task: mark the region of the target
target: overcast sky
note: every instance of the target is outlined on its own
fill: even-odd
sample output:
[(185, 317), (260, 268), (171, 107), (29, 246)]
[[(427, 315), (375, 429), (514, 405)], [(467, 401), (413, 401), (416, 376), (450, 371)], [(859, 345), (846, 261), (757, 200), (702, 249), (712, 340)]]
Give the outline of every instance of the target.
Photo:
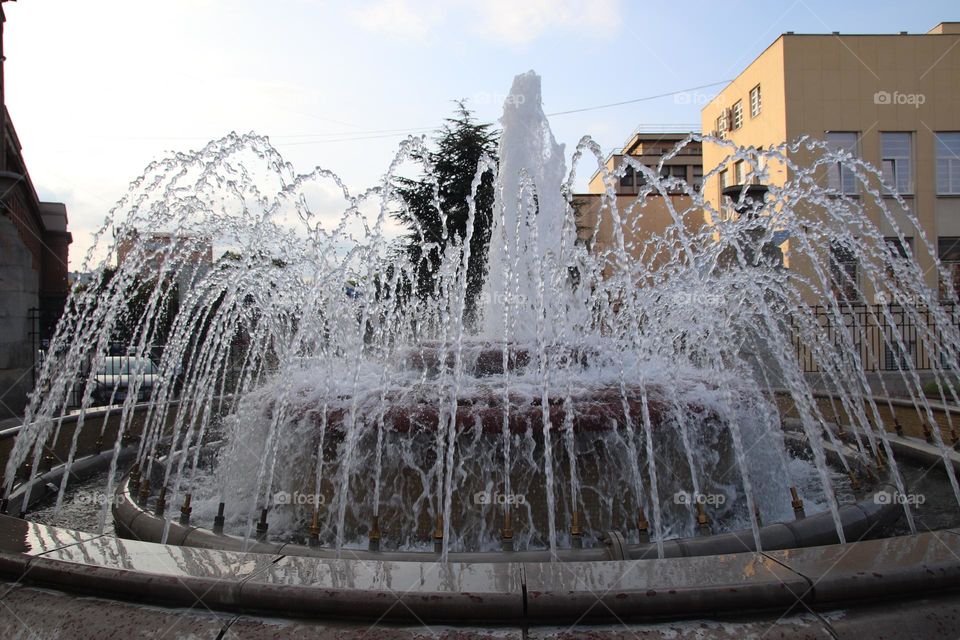
[[(957, 1), (838, 2), (834, 0), (638, 2), (611, 0), (372, 0), (348, 2), (317, 0), (23, 0), (4, 4), (7, 103), (20, 138), (30, 173), (42, 199), (66, 202), (74, 239), (70, 265), (76, 269), (103, 217), (147, 163), (171, 150), (190, 150), (232, 131), (266, 134), (298, 169), (306, 171), (318, 164), (337, 171), (354, 191), (371, 185), (386, 168), (403, 136), (434, 128), (451, 112), (451, 100), (465, 97), (481, 119), (495, 122), (514, 75), (532, 68), (542, 75), (545, 110), (549, 113), (588, 108), (729, 81), (782, 32), (924, 32), (943, 20), (960, 20)], [(684, 94), (552, 117), (554, 135), (570, 152), (583, 133), (592, 135), (607, 151), (620, 146), (637, 126), (670, 130), (698, 128), (700, 107), (723, 86), (718, 84)]]

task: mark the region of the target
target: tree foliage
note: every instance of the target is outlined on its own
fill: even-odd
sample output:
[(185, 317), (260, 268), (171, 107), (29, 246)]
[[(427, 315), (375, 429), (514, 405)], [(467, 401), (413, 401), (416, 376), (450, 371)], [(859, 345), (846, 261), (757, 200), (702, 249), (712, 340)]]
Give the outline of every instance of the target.
[[(457, 101), (455, 112), (436, 133), (433, 141), (435, 149), (414, 158), (433, 166), (432, 177), (425, 175), (416, 179), (398, 178), (395, 185), (406, 206), (394, 215), (408, 230), (403, 247), (414, 268), (413, 294), (425, 299), (434, 296), (437, 271), (444, 255), (453, 245), (460, 245), (465, 241), (469, 216), (468, 200), (480, 159), (485, 155), (495, 160), (499, 134), (490, 123), (478, 123), (463, 101)], [(478, 302), (486, 274), (487, 256), (491, 233), (494, 198), (494, 177), (488, 172), (483, 175), (475, 199), (476, 207), (467, 272), (465, 319), (469, 326), (477, 322)], [(441, 211), (446, 215), (444, 226)]]

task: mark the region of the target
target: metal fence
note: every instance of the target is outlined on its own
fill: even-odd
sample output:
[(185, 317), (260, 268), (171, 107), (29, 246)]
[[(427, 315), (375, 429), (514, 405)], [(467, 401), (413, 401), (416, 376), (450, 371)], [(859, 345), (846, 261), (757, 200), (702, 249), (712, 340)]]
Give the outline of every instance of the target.
[[(953, 369), (960, 368), (960, 363), (953, 361), (938, 347), (945, 327), (938, 326), (934, 313), (929, 307), (908, 307), (892, 304), (844, 304), (839, 319), (830, 308), (819, 306), (813, 308), (813, 318), (818, 328), (821, 344), (838, 345), (847, 344), (847, 335), (851, 336), (865, 371), (895, 371), (901, 369), (929, 370), (936, 367)], [(800, 331), (801, 324), (809, 325), (809, 318), (803, 323), (798, 317), (791, 317), (791, 326), (796, 353), (804, 372), (819, 372), (816, 355)], [(947, 322), (956, 329), (960, 328), (960, 307), (955, 303), (942, 303), (940, 307), (948, 318)]]

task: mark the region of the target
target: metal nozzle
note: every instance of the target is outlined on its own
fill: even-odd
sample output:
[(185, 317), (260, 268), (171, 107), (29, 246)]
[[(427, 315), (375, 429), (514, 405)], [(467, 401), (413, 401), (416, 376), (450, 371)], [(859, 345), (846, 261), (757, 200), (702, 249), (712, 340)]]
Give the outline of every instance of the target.
[(443, 546), (443, 518), (442, 514), (437, 514), (435, 526), (433, 535), (435, 552), (439, 553), (442, 552)]
[(155, 506), (155, 515), (158, 517), (162, 517), (165, 511), (166, 503), (165, 497), (166, 497), (166, 486), (161, 486), (160, 492), (157, 500)]
[(580, 515), (578, 510), (574, 510), (572, 514), (572, 520), (570, 532), (571, 536), (572, 547), (578, 549), (583, 548), (583, 531), (580, 522)]
[(148, 499), (150, 495), (150, 479), (148, 478), (142, 482), (138, 496), (140, 505), (145, 506)]
[(260, 520), (257, 524), (256, 529), (256, 539), (261, 542), (266, 540), (268, 529), (267, 517), (269, 509), (266, 507), (261, 510), (261, 515)]
[(854, 492), (858, 492), (861, 488), (860, 482), (855, 472), (852, 469), (847, 473), (851, 483), (851, 487)]
[(192, 499), (192, 494), (186, 493), (184, 498), (184, 502), (180, 510), (181, 515), (179, 520), (180, 524), (185, 526), (189, 525), (192, 511), (191, 503)]
[(513, 532), (511, 526), (511, 516), (509, 507), (506, 507), (504, 512), (503, 527), (501, 530), (501, 549), (504, 551), (513, 551)]
[(805, 518), (805, 512), (803, 500), (799, 496), (795, 486), (790, 486), (791, 501), (791, 505), (795, 515), (795, 518), (799, 520)]
[(700, 502), (696, 502), (695, 506), (697, 513), (697, 524), (699, 532), (704, 535), (708, 535), (710, 532), (710, 520), (706, 514), (703, 506)]
[(641, 543), (647, 543), (650, 541), (649, 530), (649, 524), (642, 509), (638, 513), (636, 524), (639, 532), (639, 539)]
[(225, 521), (224, 513), (225, 509), (225, 503), (220, 502), (218, 506), (218, 510), (217, 514), (214, 519), (213, 528), (213, 533), (219, 535), (223, 533)]
[(380, 550), (381, 534), (379, 523), (379, 518), (378, 514), (373, 514), (372, 519), (371, 528), (368, 537), (369, 542), (368, 545), (370, 551), (376, 551)]
[(135, 496), (138, 492), (140, 488), (141, 473), (139, 463), (135, 463), (131, 469), (129, 476), (129, 490), (130, 494)]

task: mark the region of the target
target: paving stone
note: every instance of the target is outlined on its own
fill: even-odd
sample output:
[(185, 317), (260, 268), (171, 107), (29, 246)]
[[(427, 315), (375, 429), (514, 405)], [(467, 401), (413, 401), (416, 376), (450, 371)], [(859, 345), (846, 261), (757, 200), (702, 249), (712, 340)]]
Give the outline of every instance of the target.
[(56, 591), (21, 586), (10, 590), (0, 602), (0, 636), (6, 640), (101, 640), (105, 638), (122, 638), (126, 640), (215, 640), (233, 616), (227, 614), (213, 613), (201, 607), (190, 609), (162, 608), (90, 597), (80, 597)]

